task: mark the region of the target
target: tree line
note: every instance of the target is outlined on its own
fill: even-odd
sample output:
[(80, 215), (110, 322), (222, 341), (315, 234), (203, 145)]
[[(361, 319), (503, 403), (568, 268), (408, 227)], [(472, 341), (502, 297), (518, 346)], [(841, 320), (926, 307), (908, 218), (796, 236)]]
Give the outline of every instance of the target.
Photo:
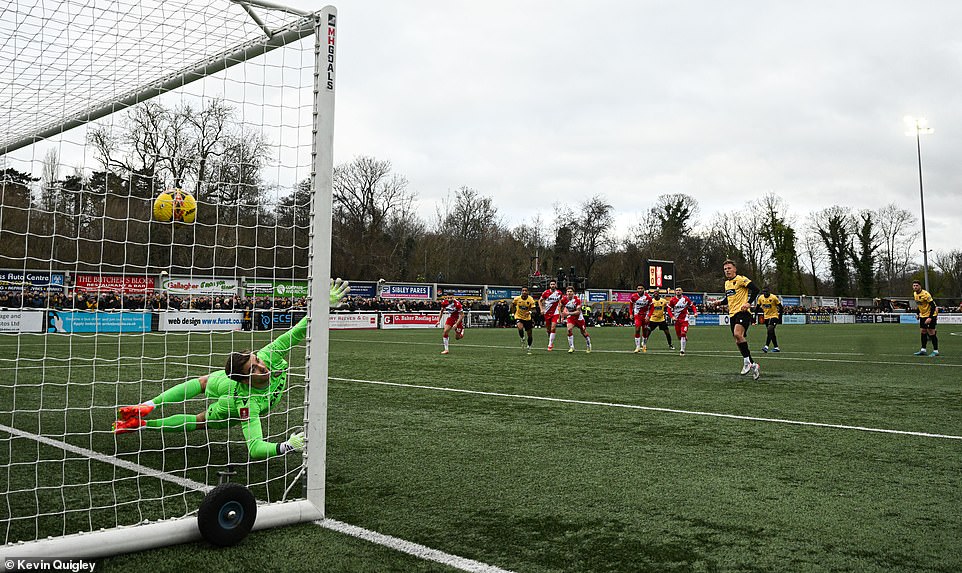
[[(645, 259), (674, 260), (676, 284), (690, 291), (719, 291), (721, 263), (730, 257), (738, 262), (744, 274), (780, 293), (851, 297), (906, 296), (912, 280), (922, 277), (920, 266), (914, 261), (919, 234), (916, 217), (893, 203), (874, 210), (858, 210), (836, 205), (814, 212), (799, 221), (786, 201), (773, 192), (741, 209), (701, 218), (698, 201), (689, 194), (662, 194), (625, 236), (616, 234), (614, 208), (600, 193), (573, 205), (556, 203), (547, 223), (542, 214), (513, 227), (506, 224), (492, 198), (466, 185), (453, 190), (437, 207), (433, 218), (424, 221), (414, 210), (417, 198), (404, 177), (394, 172), (390, 161), (362, 156), (334, 168), (333, 269), (340, 275), (359, 278), (478, 284), (523, 284), (536, 271), (553, 276), (560, 269), (586, 277), (589, 287), (631, 289), (645, 280)], [(962, 250), (936, 251), (929, 279), (934, 296), (962, 297)]]
[[(675, 260), (677, 285), (690, 291), (718, 291), (721, 263), (729, 257), (739, 262), (742, 272), (777, 292), (840, 296), (902, 296), (922, 273), (916, 261), (919, 227), (914, 214), (894, 204), (869, 211), (834, 205), (799, 219), (785, 200), (773, 192), (739, 210), (702, 217), (697, 199), (687, 194), (662, 194), (627, 233), (616, 233), (614, 208), (600, 193), (575, 204), (557, 203), (552, 211), (513, 226), (507, 224), (493, 198), (470, 186), (458, 186), (436, 205), (434, 216), (425, 219), (417, 213), (418, 195), (388, 160), (362, 156), (334, 167), (332, 273), (358, 280), (379, 279), (477, 284), (524, 284), (534, 272), (552, 276), (560, 268), (586, 278), (589, 287), (631, 289), (645, 278), (644, 259)], [(285, 194), (263, 177), (273, 143), (239, 123), (237, 111), (220, 100), (209, 100), (199, 107), (190, 104), (168, 107), (153, 100), (129, 110), (113, 129), (101, 124), (90, 130), (87, 141), (98, 167), (64, 174), (56, 150), (48, 151), (39, 176), (7, 168), (0, 171), (0, 267), (43, 268), (56, 261), (57, 268), (110, 272), (158, 272), (303, 278), (307, 269), (310, 180), (301, 181)], [(175, 186), (190, 191), (198, 201), (198, 224), (182, 226), (152, 222), (151, 205), (158, 193)], [(935, 296), (962, 297), (962, 250), (934, 251), (929, 283)]]

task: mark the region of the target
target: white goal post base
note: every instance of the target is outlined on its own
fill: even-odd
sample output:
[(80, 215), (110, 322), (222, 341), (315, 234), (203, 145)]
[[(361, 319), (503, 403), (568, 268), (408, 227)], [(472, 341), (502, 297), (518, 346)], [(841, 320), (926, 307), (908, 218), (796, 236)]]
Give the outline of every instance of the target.
[[(88, 533), (81, 533), (0, 547), (0, 571), (6, 571), (5, 562), (10, 559), (40, 557), (55, 557), (77, 559), (97, 559), (127, 553), (198, 541), (201, 537), (196, 517), (181, 518), (102, 530)], [(289, 502), (258, 505), (256, 519), (252, 531), (322, 520), (323, 512), (307, 499)]]

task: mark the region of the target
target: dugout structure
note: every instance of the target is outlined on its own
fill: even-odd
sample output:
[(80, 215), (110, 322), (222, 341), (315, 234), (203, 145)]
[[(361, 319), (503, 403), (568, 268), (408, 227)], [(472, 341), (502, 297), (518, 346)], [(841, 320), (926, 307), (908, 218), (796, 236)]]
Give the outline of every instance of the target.
[[(231, 481), (248, 486), (258, 499), (257, 529), (324, 518), (332, 166), (337, 16), (333, 6), (309, 13), (266, 1), (10, 1), (0, 2), (0, 268), (10, 276), (48, 276), (47, 285), (14, 281), (2, 286), (15, 296), (46, 299), (39, 311), (50, 315), (49, 326), (0, 333), (0, 534), (0, 558), (41, 556), (98, 557), (200, 539), (194, 515), (205, 493), (216, 486), (224, 469), (236, 473)], [(235, 428), (114, 435), (109, 426), (118, 406), (143, 401), (173, 385), (221, 368), (229, 351), (260, 347), (280, 333), (196, 330), (204, 312), (225, 315), (241, 310), (249, 277), (285, 284), (306, 283), (307, 295), (266, 311), (309, 314), (308, 340), (290, 352), (289, 382), (283, 398), (264, 420), (265, 440), (279, 442), (297, 428), (307, 432), (306, 451), (261, 461), (248, 460), (243, 435)], [(150, 208), (157, 194), (176, 187), (197, 198), (196, 220), (191, 226), (153, 221)], [(186, 413), (203, 410), (203, 398), (184, 404)], [(77, 306), (92, 300), (108, 309)]]

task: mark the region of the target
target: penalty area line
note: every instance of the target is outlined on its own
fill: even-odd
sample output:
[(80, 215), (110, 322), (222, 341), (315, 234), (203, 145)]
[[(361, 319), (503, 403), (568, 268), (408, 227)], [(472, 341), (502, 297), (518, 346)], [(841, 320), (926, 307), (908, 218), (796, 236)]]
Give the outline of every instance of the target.
[[(450, 554), (418, 544), (328, 518), (314, 523), (330, 530), (358, 538), (426, 560), (437, 562), (469, 573), (513, 573), (507, 570), (469, 559)], [(25, 438), (97, 461), (113, 465), (137, 474), (170, 482), (191, 490), (207, 494), (213, 487), (190, 479), (173, 475), (169, 473), (61, 441), (0, 424), (0, 430), (14, 436)]]
[(0, 430), (12, 435), (28, 439), (72, 453), (128, 470), (134, 473), (167, 481), (181, 486), (185, 488), (205, 493), (214, 488), (190, 479), (177, 476), (169, 473), (88, 449), (77, 446), (58, 440), (23, 431), (15, 428), (0, 424)]
[(332, 377), (328, 380), (376, 385), (418, 389), (475, 395), (549, 402), (625, 409), (728, 419), (753, 422), (763, 422), (812, 427), (901, 435), (930, 438), (957, 440), (962, 440), (962, 436), (956, 435), (931, 433), (860, 426), (749, 416), (711, 412), (697, 411), (606, 402), (517, 394), (513, 394), (403, 383)]
[(510, 571), (491, 565), (450, 554), (415, 543), (364, 529), (332, 519), (325, 519), (314, 523), (320, 526), (340, 533), (345, 534), (399, 551), (422, 559), (436, 562), (456, 569), (473, 573), (511, 573)]

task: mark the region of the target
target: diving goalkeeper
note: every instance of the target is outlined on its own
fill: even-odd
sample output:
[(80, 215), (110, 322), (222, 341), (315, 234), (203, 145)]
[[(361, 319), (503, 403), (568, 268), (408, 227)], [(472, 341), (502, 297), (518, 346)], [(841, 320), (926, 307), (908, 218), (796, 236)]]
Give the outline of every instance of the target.
[[(201, 430), (205, 428), (221, 429), (240, 423), (251, 459), (259, 460), (303, 449), (305, 440), (303, 432), (293, 433), (286, 441), (279, 443), (264, 441), (260, 416), (270, 411), (280, 400), (287, 386), (287, 352), (306, 338), (308, 320), (306, 316), (292, 328), (255, 353), (249, 350), (231, 353), (223, 369), (177, 385), (165, 391), (154, 398), (140, 404), (118, 408), (118, 421), (113, 424), (113, 433), (119, 434), (148, 429), (179, 432)], [(177, 414), (157, 419), (145, 419), (156, 407), (166, 403), (183, 402), (202, 393), (215, 401), (199, 414)], [(335, 307), (350, 290), (348, 282), (337, 279), (332, 285), (330, 292), (330, 304)]]

